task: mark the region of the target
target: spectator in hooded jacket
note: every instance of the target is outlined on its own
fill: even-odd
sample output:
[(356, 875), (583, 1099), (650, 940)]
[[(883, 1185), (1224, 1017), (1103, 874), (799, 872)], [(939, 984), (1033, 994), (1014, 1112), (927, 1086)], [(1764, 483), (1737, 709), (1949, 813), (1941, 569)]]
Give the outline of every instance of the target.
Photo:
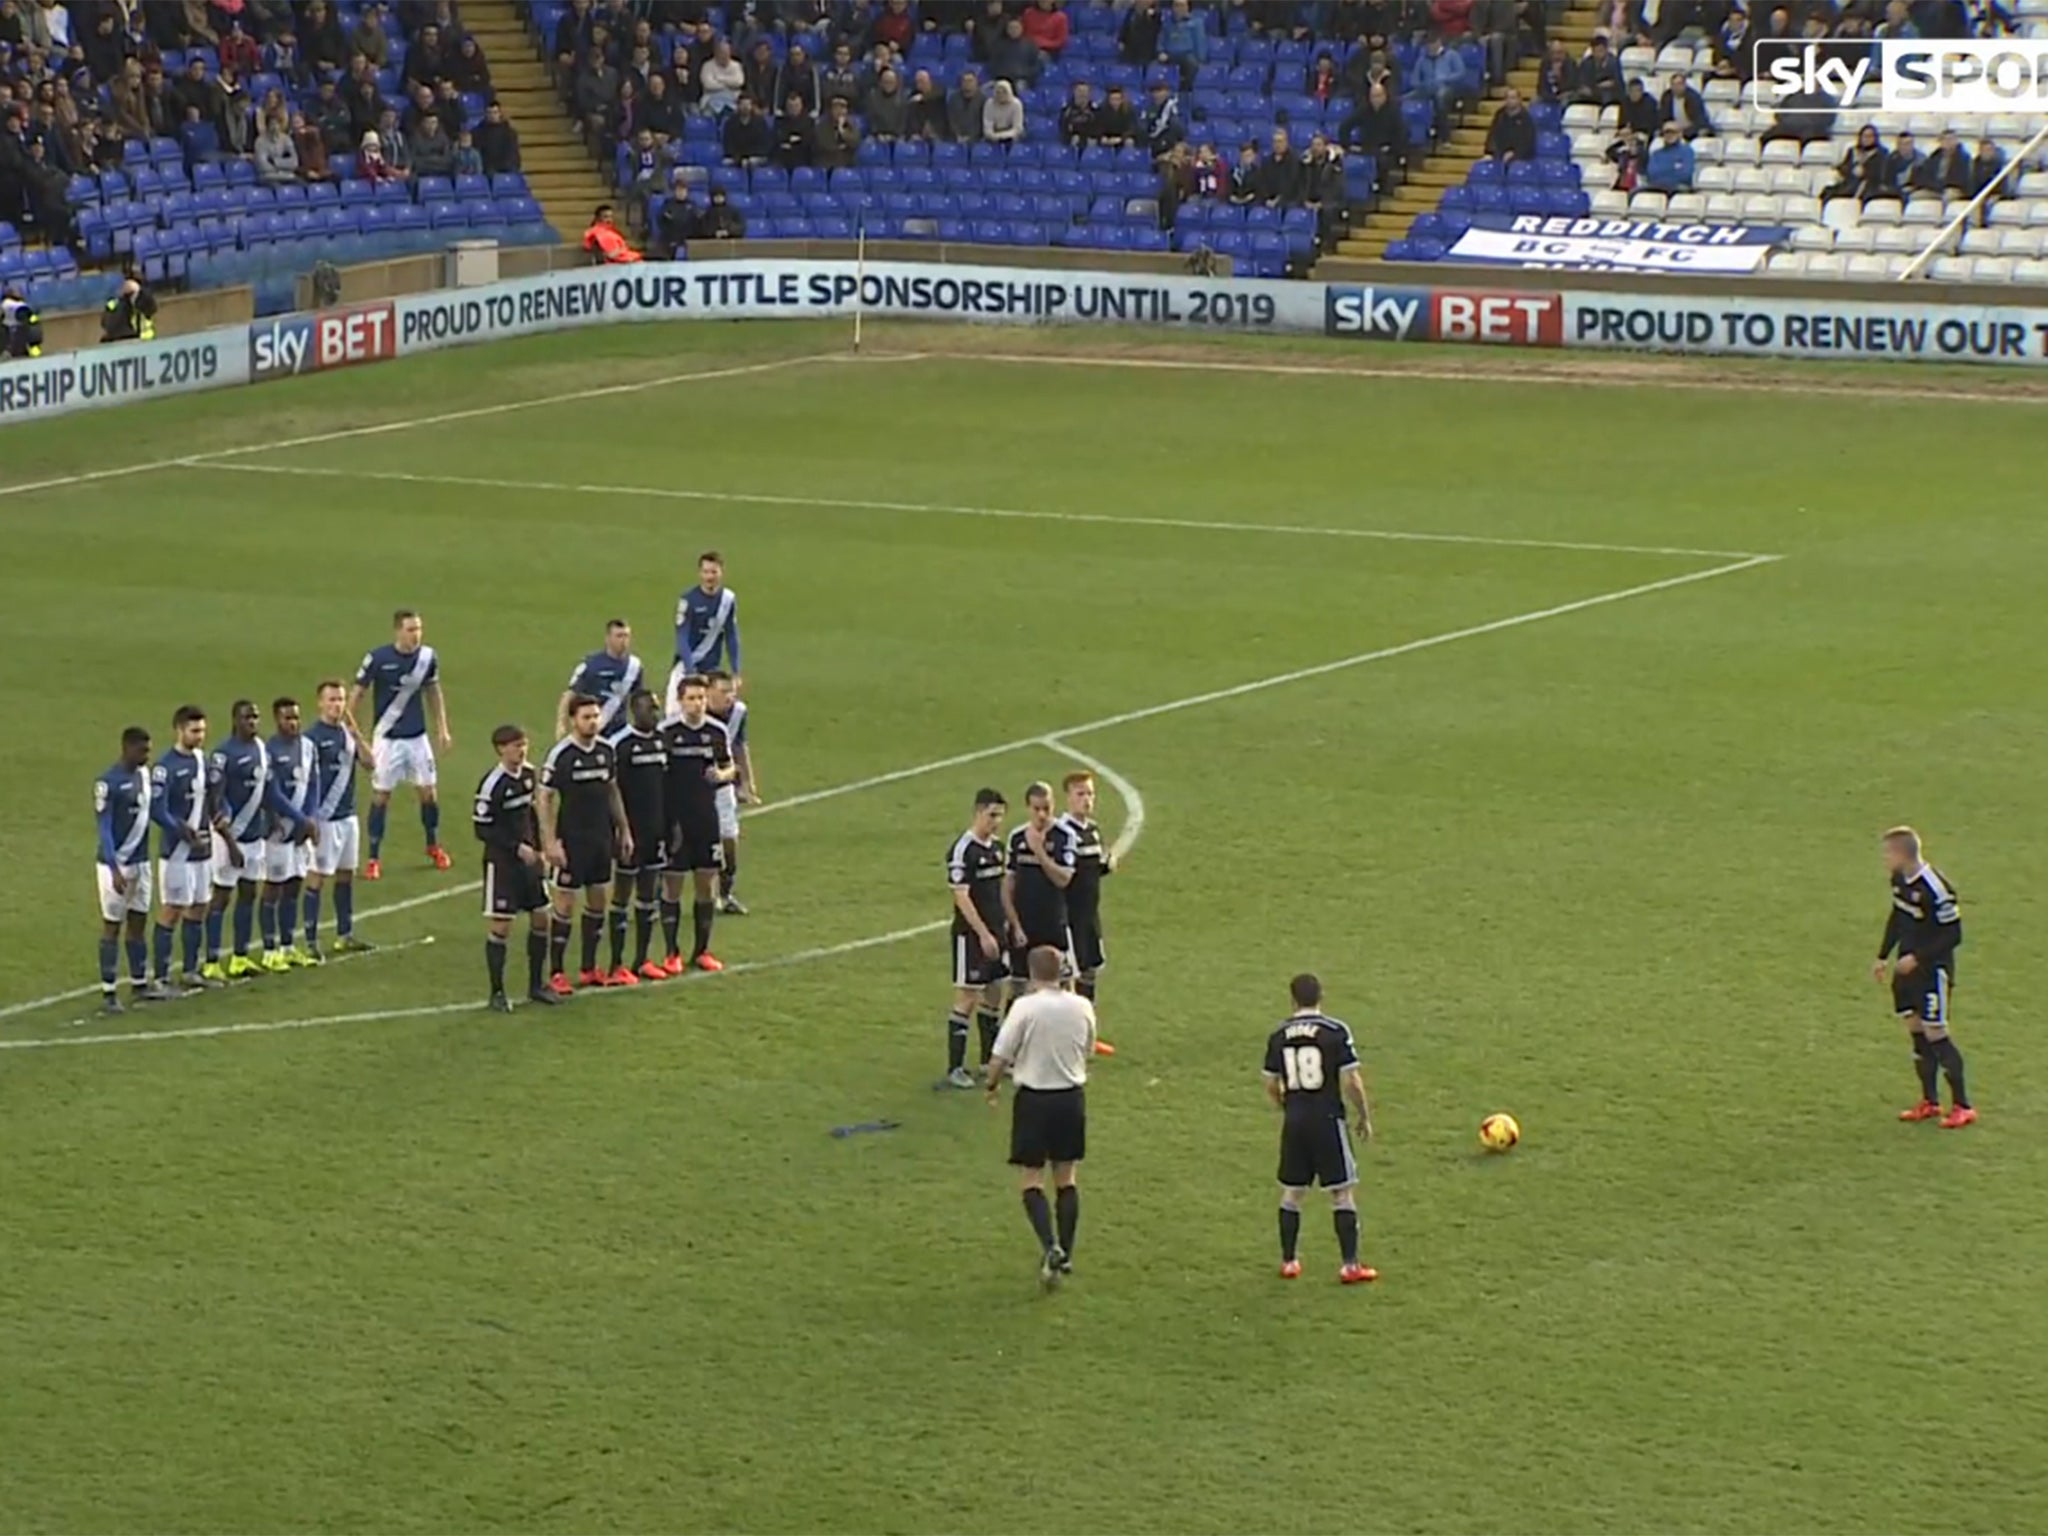
[(983, 107), (982, 138), (988, 142), (1009, 144), (1023, 141), (1026, 129), (1024, 106), (1008, 80), (998, 80)]
[(1196, 73), (1207, 58), (1208, 47), (1206, 25), (1203, 17), (1192, 12), (1189, 0), (1172, 0), (1172, 10), (1160, 31), (1158, 46), (1160, 55), (1165, 61), (1178, 67), (1182, 90), (1192, 90)]

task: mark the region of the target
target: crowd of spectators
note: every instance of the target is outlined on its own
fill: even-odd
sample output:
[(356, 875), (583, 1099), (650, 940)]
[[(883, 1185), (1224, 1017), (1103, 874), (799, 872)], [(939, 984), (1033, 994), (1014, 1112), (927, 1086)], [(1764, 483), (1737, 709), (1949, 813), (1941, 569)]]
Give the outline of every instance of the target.
[[(724, 169), (838, 170), (861, 164), (863, 144), (1058, 144), (1144, 151), (1155, 171), (1161, 227), (1170, 228), (1180, 207), (1201, 201), (1310, 211), (1323, 242), (1342, 232), (1356, 188), (1384, 187), (1403, 174), (1428, 134), (1442, 130), (1548, 36), (1544, 0), (1118, 0), (1112, 12), (1117, 61), (1142, 73), (1142, 87), (1106, 84), (1073, 47), (1079, 11), (1106, 8), (1109, 0), (800, 0), (721, 4), (642, 4), (627, 0), (570, 0), (552, 19), (550, 42), (561, 97), (596, 152), (612, 159), (636, 207), (651, 197), (656, 244), (674, 249), (715, 205), (721, 231), (745, 216), (703, 193), (735, 179), (712, 166), (709, 178), (675, 171), (683, 141), (711, 136)], [(1242, 69), (1227, 72), (1238, 99), (1251, 83), (1270, 127), (1217, 144), (1196, 129), (1221, 115), (1211, 103), (1222, 92), (1227, 31), (1244, 31), (1288, 45), (1283, 61), (1247, 83)], [(951, 73), (936, 67), (933, 41), (964, 42), (965, 67)], [(1313, 122), (1291, 122), (1281, 98), (1307, 99), (1319, 114)], [(1351, 156), (1371, 166), (1363, 180), (1343, 174)], [(1063, 83), (1048, 97), (1039, 87), (1054, 73)], [(673, 208), (694, 185), (696, 202)]]
[(516, 173), (521, 168), (518, 135), (490, 94), (490, 68), (476, 39), (463, 31), (454, 0), (397, 0), (362, 5), (350, 24), (325, 0), (0, 0), (0, 221), (57, 244), (77, 243), (76, 180), (149, 160), (148, 146), (175, 140), (186, 174), (199, 165), (245, 162), (263, 187), (332, 182), (346, 169), (367, 180)]

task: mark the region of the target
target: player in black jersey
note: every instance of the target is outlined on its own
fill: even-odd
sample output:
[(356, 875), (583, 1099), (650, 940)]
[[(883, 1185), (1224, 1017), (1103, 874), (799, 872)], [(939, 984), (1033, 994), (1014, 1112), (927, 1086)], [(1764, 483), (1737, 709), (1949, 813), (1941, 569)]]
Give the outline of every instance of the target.
[[(1892, 905), (1873, 972), (1880, 985), (1889, 980), (1895, 1012), (1909, 1030), (1921, 1092), (1920, 1102), (1899, 1114), (1906, 1122), (1939, 1119), (1943, 1128), (1962, 1128), (1978, 1119), (1966, 1090), (1963, 1057), (1949, 1033), (1949, 1004), (1962, 928), (1956, 894), (1943, 875), (1925, 860), (1920, 836), (1910, 826), (1895, 826), (1883, 835), (1884, 858), (1890, 877)], [(1951, 1095), (1951, 1110), (1943, 1116), (1939, 1101), (1939, 1075), (1946, 1075)], [(1897, 955), (1887, 978), (1887, 960)]]
[[(634, 852), (628, 858), (623, 838), (615, 870), (609, 918), (609, 984), (623, 986), (665, 979), (666, 973), (649, 955), (656, 917), (660, 880), (666, 858), (666, 819), (665, 810), (667, 750), (660, 731), (659, 704), (651, 690), (636, 689), (627, 703), (628, 722), (606, 737), (615, 754), (619, 789)], [(624, 961), (630, 903), (635, 930), (634, 956), (630, 967)]]
[(663, 973), (679, 976), (686, 967), (680, 948), (681, 892), (686, 875), (693, 883), (693, 947), (688, 964), (709, 972), (724, 969), (709, 949), (717, 906), (715, 883), (721, 855), (716, 797), (718, 788), (736, 778), (727, 731), (707, 710), (707, 679), (691, 673), (680, 680), (676, 695), (677, 712), (662, 723), (661, 732), (668, 756), (665, 802), (667, 833), (667, 867), (661, 915), (667, 951)]
[(970, 1017), (980, 1016), (984, 1066), (998, 1029), (1002, 982), (1008, 970), (1002, 936), (1007, 926), (1004, 905), (1006, 858), (1000, 832), (1007, 800), (995, 788), (983, 788), (976, 793), (972, 825), (950, 844), (945, 867), (954, 906), (950, 932), (953, 996), (947, 1023), (948, 1069), (944, 1083), (957, 1088), (973, 1088), (976, 1080), (964, 1066)]
[(1359, 1221), (1355, 1197), (1357, 1171), (1344, 1119), (1348, 1100), (1359, 1139), (1371, 1140), (1370, 1108), (1349, 1027), (1321, 1011), (1322, 987), (1316, 975), (1303, 973), (1289, 983), (1295, 1010), (1269, 1037), (1263, 1069), (1267, 1096), (1283, 1114), (1278, 1176), (1281, 1188), (1279, 1223), (1283, 1278), (1295, 1278), (1302, 1272), (1297, 1253), (1303, 1195), (1311, 1184), (1320, 1183), (1331, 1195), (1334, 1223), (1342, 1254), (1341, 1281), (1347, 1285), (1377, 1280), (1377, 1272), (1359, 1261)]
[(607, 985), (609, 977), (596, 966), (613, 875), (614, 849), (630, 862), (637, 854), (619, 791), (614, 749), (600, 734), (602, 705), (590, 695), (577, 695), (569, 705), (570, 733), (555, 744), (542, 764), (537, 805), (543, 848), (555, 874), (550, 987), (560, 997), (573, 991), (564, 967), (578, 890), (583, 894), (579, 983), (585, 987)]
[(494, 1011), (509, 1012), (511, 1006), (504, 989), (507, 943), (515, 916), (523, 912), (531, 919), (527, 942), (530, 1000), (552, 1006), (558, 999), (543, 985), (549, 948), (548, 925), (549, 906), (539, 832), (534, 810), (538, 777), (527, 759), (528, 739), (519, 726), (507, 724), (496, 729), (491, 738), (498, 760), (479, 783), (474, 800), (473, 827), (484, 848), (483, 891), (487, 929), (486, 955), (491, 988), (489, 1005)]
[[(1008, 837), (1008, 874), (1003, 897), (1010, 945), (1009, 964), (1011, 1002), (1029, 988), (1028, 952), (1035, 947), (1051, 947), (1066, 957), (1068, 940), (1066, 890), (1073, 878), (1069, 834), (1052, 815), (1052, 786), (1040, 780), (1026, 787), (1027, 818)], [(1072, 975), (1071, 957), (1063, 961), (1063, 977)]]
[(1069, 947), (1076, 974), (1076, 991), (1094, 1002), (1099, 972), (1106, 963), (1100, 903), (1101, 879), (1114, 872), (1114, 857), (1103, 842), (1101, 828), (1095, 819), (1096, 787), (1092, 774), (1076, 770), (1061, 780), (1068, 807), (1057, 823), (1067, 836), (1065, 855), (1071, 876), (1065, 890), (1069, 929)]

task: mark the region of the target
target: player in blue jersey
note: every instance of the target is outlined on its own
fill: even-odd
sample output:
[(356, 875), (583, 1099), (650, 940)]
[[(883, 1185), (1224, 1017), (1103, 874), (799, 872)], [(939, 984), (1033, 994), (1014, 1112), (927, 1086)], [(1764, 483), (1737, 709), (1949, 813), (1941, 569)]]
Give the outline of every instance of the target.
[(263, 944), (262, 967), (273, 972), (321, 963), (313, 946), (295, 946), (302, 890), (311, 868), (316, 826), (314, 815), (318, 752), (302, 728), (300, 704), (294, 699), (283, 697), (273, 700), (272, 715), (276, 731), (266, 745), (272, 787), (290, 815), (273, 818), (265, 846), (265, 877), (259, 923)]
[[(207, 718), (201, 706), (190, 704), (178, 707), (172, 718), (173, 744), (152, 769), (151, 815), (159, 831), (161, 908), (153, 938), (153, 980), (146, 997), (164, 1000), (214, 983), (203, 975), (201, 961), (202, 940), (209, 907), (217, 793), (206, 752)], [(173, 981), (172, 958), (174, 944), (182, 942), (182, 969)]]
[(436, 739), (444, 750), (453, 745), (435, 648), (423, 644), (423, 623), (417, 611), (402, 609), (393, 614), (394, 641), (366, 654), (358, 669), (347, 712), (351, 724), (361, 721), (359, 710), (367, 695), (376, 711), (370, 733), (373, 754), (372, 803), (369, 818), (369, 856), (362, 874), (371, 881), (381, 877), (381, 850), (392, 792), (402, 782), (416, 787), (429, 858), (437, 869), (447, 870), (453, 862), (438, 841), (437, 771), (433, 747), (428, 738), (427, 711), (433, 711)]
[(98, 850), (96, 869), (99, 903), (103, 923), (99, 946), (99, 969), (104, 1012), (123, 1013), (118, 990), (119, 966), (124, 935), (132, 999), (140, 1002), (145, 994), (148, 951), (145, 931), (152, 904), (152, 874), (149, 858), (152, 788), (149, 766), (152, 739), (146, 729), (134, 725), (123, 731), (119, 759), (95, 780), (94, 795)]
[[(212, 897), (207, 920), (208, 962), (203, 974), (214, 980), (232, 980), (259, 974), (265, 967), (249, 954), (267, 868), (267, 841), (272, 824), (281, 822), (286, 831), (299, 831), (307, 818), (286, 805), (270, 773), (270, 756), (260, 736), (260, 715), (254, 702), (244, 699), (231, 706), (231, 736), (211, 757), (211, 773), (218, 785), (219, 799)], [(231, 896), (233, 900), (232, 955), (222, 956), (223, 930)]]
[(719, 879), (720, 912), (730, 915), (747, 915), (748, 910), (735, 894), (740, 832), (740, 806), (760, 804), (760, 792), (748, 738), (748, 704), (737, 697), (735, 677), (720, 668), (708, 673), (708, 713), (726, 729), (737, 777), (732, 783), (719, 786), (716, 799), (722, 857)]
[(724, 563), (718, 551), (705, 551), (698, 560), (699, 582), (680, 595), (675, 614), (675, 658), (664, 699), (673, 703), (684, 678), (720, 666), (733, 673), (736, 690), (739, 685), (741, 667), (736, 593), (724, 585)]
[(628, 703), (633, 693), (643, 687), (644, 664), (632, 651), (632, 630), (627, 620), (615, 618), (607, 622), (604, 647), (586, 656), (575, 668), (557, 705), (557, 737), (570, 734), (570, 706), (578, 695), (596, 698), (600, 706), (600, 734), (607, 736), (628, 725)]
[(319, 955), (319, 928), (324, 889), (332, 882), (336, 935), (333, 947), (336, 953), (361, 952), (373, 947), (355, 936), (353, 929), (353, 881), (359, 862), (359, 824), (355, 809), (356, 766), (373, 767), (372, 753), (348, 722), (346, 687), (341, 681), (330, 679), (318, 685), (316, 706), (318, 718), (305, 732), (316, 753), (317, 774), (312, 813), (317, 830), (303, 896), (304, 946), (309, 953)]

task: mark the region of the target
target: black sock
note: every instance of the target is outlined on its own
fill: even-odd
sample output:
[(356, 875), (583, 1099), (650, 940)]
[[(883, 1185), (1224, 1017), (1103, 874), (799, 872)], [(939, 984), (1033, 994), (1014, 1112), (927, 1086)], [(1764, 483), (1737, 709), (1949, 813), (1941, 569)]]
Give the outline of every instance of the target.
[(1079, 1214), (1078, 1186), (1070, 1185), (1056, 1190), (1055, 1203), (1059, 1247), (1070, 1257), (1073, 1253)]
[(659, 905), (660, 921), (668, 956), (676, 956), (680, 954), (679, 936), (681, 907), (679, 900), (662, 899)]
[(693, 961), (709, 951), (713, 926), (717, 908), (715, 902), (708, 900), (696, 900), (692, 907), (693, 937), (693, 949), (691, 957)]
[(1969, 1108), (1970, 1104), (1965, 1085), (1963, 1056), (1951, 1037), (1945, 1035), (1930, 1044), (1948, 1082), (1952, 1104), (1956, 1108)]
[(495, 935), (487, 936), (485, 949), (492, 996), (503, 994), (506, 959), (506, 940)]
[(1939, 1065), (1934, 1042), (1917, 1033), (1912, 1036), (1914, 1063), (1921, 1087), (1923, 1102), (1937, 1102), (1939, 1098), (1939, 1086), (1938, 1077)]
[(634, 915), (635, 921), (635, 954), (633, 964), (636, 971), (648, 961), (655, 919), (655, 908), (653, 904), (642, 902), (636, 904)]
[(550, 940), (546, 932), (529, 930), (527, 942), (527, 950), (529, 977), (529, 992), (536, 992), (542, 989), (546, 974), (546, 967), (549, 956)]
[(728, 898), (732, 895), (736, 879), (738, 858), (738, 846), (736, 842), (726, 842), (722, 848), (722, 860), (718, 882), (718, 888), (721, 899)]
[(1333, 1213), (1333, 1220), (1340, 1247), (1343, 1263), (1348, 1266), (1358, 1263), (1359, 1248), (1360, 1222), (1357, 1210), (1338, 1208)]
[(994, 1043), (998, 1033), (1000, 1021), (997, 1014), (984, 1010), (977, 1010), (975, 1022), (978, 1035), (980, 1064), (985, 1067), (992, 1057)]
[(607, 914), (609, 930), (609, 969), (615, 971), (623, 967), (628, 925), (628, 913), (625, 904), (621, 902), (610, 908)]
[(1083, 976), (1076, 979), (1075, 988), (1078, 995), (1092, 1003), (1096, 1000), (1096, 979), (1091, 976)]
[(1292, 1262), (1296, 1259), (1301, 1222), (1301, 1213), (1298, 1207), (1283, 1206), (1279, 1207), (1279, 1233), (1283, 1262)]
[(557, 916), (552, 922), (549, 935), (549, 961), (551, 974), (563, 974), (565, 967), (570, 925), (568, 919)]
[(966, 1015), (956, 1011), (949, 1014), (947, 1022), (948, 1040), (948, 1071), (958, 1070), (964, 1066), (969, 1027), (969, 1021)]
[(585, 911), (581, 918), (581, 970), (588, 972), (596, 969), (598, 953), (604, 930), (604, 918), (601, 914)]
[(1023, 1190), (1022, 1199), (1026, 1214), (1042, 1248), (1049, 1250), (1055, 1242), (1051, 1213), (1043, 1190), (1038, 1188)]

